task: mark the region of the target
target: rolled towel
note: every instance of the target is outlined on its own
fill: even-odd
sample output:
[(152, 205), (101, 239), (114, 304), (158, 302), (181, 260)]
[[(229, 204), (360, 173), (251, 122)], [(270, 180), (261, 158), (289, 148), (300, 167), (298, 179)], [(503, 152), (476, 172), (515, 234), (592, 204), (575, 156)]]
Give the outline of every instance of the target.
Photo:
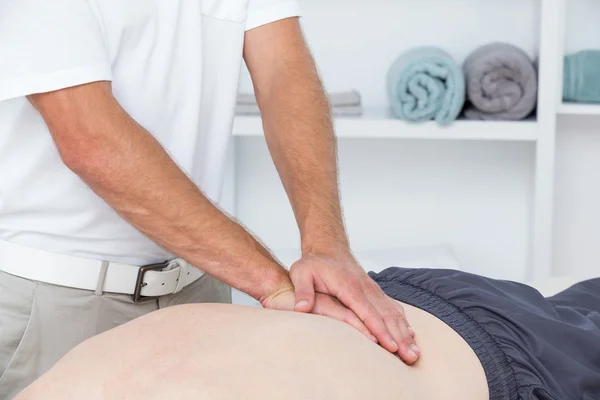
[[(361, 105), (361, 96), (359, 92), (355, 90), (349, 90), (351, 91), (335, 92), (331, 92), (327, 94), (332, 107), (355, 107)], [(253, 105), (257, 104), (256, 96), (252, 93), (239, 93), (237, 97), (237, 103), (240, 105)]]
[(331, 112), (334, 117), (357, 117), (363, 115), (363, 107), (360, 105), (356, 105), (354, 106), (344, 106), (332, 107)]
[(349, 90), (351, 91), (337, 92), (329, 92), (328, 95), (330, 103), (332, 107), (360, 107), (362, 103), (361, 97), (360, 93), (356, 90)]
[(238, 103), (235, 107), (235, 114), (238, 115), (250, 116), (251, 115), (260, 115), (260, 110), (258, 106), (259, 105), (253, 104), (255, 105), (249, 104), (242, 104)]
[[(363, 110), (362, 106), (346, 106), (342, 107), (333, 107), (331, 111), (334, 117), (357, 117), (363, 115)], [(260, 115), (260, 110), (257, 104), (237, 104), (234, 112), (238, 115), (247, 116)]]
[(412, 122), (419, 122), (434, 119), (441, 125), (449, 124), (457, 118), (464, 104), (465, 94), (465, 87), (464, 78), (460, 67), (450, 55), (441, 49), (434, 47), (419, 47), (406, 52), (393, 63), (387, 75), (387, 86), (390, 105), (395, 116), (401, 119)]
[(477, 49), (467, 57), (463, 65), (463, 69), (466, 78), (467, 94), (467, 103), (464, 114), (467, 119), (484, 120), (518, 120), (523, 119), (530, 115), (537, 105), (537, 75), (534, 63), (524, 51), (512, 45), (505, 43), (491, 43)]
[(569, 55), (564, 57), (564, 77), (563, 100), (571, 102), (596, 103), (600, 103), (600, 51), (596, 50), (587, 50)]

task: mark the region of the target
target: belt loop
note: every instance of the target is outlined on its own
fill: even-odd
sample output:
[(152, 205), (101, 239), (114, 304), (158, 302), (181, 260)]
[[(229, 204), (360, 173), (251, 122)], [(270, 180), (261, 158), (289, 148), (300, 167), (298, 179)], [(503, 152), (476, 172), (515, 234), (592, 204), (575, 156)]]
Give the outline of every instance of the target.
[(173, 294), (178, 293), (185, 287), (185, 283), (187, 280), (187, 275), (189, 275), (189, 271), (190, 265), (184, 260), (180, 258), (175, 258), (177, 259), (172, 260), (171, 264), (173, 267), (173, 269), (179, 267), (179, 275), (177, 279), (177, 284)]
[(107, 273), (107, 271), (109, 263), (108, 261), (102, 261), (101, 269), (99, 275), (95, 292), (96, 297), (97, 296), (102, 296)]

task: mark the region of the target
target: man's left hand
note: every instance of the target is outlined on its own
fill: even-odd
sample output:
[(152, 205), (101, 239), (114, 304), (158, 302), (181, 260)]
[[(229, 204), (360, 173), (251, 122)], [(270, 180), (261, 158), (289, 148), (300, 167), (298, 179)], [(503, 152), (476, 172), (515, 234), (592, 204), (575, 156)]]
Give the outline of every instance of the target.
[[(333, 318), (346, 323), (350, 325), (372, 341), (377, 343), (377, 339), (371, 334), (369, 330), (355, 313), (350, 310), (342, 304), (336, 299), (329, 295), (321, 293), (316, 293), (314, 306), (312, 310), (312, 314), (320, 315)], [(263, 308), (287, 311), (294, 311), (295, 299), (294, 287), (285, 288), (266, 298), (262, 303)]]
[[(379, 286), (372, 280), (349, 252), (334, 255), (306, 254), (300, 260), (293, 264), (290, 270), (290, 277), (295, 289), (295, 310), (301, 312), (315, 312), (318, 305), (316, 298), (317, 293), (327, 294), (336, 299), (356, 315), (376, 338), (382, 347), (393, 353), (397, 353), (402, 360), (408, 364), (416, 362), (420, 353), (414, 341), (413, 334), (406, 319), (402, 305), (385, 295)], [(335, 315), (330, 316), (341, 319)]]

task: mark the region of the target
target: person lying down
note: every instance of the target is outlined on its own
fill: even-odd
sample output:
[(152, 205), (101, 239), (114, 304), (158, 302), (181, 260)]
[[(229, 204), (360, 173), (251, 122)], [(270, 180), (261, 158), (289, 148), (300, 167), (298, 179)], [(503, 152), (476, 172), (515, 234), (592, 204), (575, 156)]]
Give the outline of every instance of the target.
[(178, 306), (160, 310), (90, 339), (75, 348), (48, 372), (17, 396), (18, 400), (118, 399), (247, 400), (261, 399), (392, 400), (530, 400), (600, 400), (600, 278), (581, 282), (552, 297), (545, 298), (533, 288), (517, 283), (495, 280), (459, 271), (424, 269), (390, 268), (371, 276), (387, 294), (402, 303), (421, 352), (421, 359), (413, 366), (408, 366), (348, 325), (328, 317), (239, 306), (210, 304)]

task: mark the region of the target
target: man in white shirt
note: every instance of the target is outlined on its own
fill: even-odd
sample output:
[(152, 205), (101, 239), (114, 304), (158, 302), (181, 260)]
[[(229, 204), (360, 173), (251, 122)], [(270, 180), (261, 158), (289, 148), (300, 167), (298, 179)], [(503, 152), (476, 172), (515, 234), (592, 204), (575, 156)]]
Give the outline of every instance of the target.
[[(401, 307), (391, 300), (368, 277), (351, 254), (342, 219), (337, 183), (336, 148), (327, 100), (298, 23), (298, 6), (296, 0), (0, 0), (0, 398), (8, 398), (49, 368), (61, 356), (82, 340), (155, 309), (174, 304), (230, 301), (230, 285), (260, 300), (264, 307), (322, 314), (346, 321), (410, 364), (419, 356)], [(226, 152), (231, 134), (238, 81), (242, 57), (249, 68), (263, 118), (267, 143), (294, 210), (302, 238), (302, 257), (288, 272), (247, 231), (213, 205), (220, 193)]]

